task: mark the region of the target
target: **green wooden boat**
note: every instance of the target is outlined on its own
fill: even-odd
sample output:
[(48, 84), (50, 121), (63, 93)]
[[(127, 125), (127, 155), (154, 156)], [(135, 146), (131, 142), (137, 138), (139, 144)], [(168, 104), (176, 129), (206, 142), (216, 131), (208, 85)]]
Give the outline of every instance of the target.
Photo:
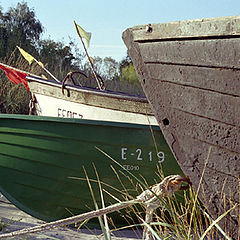
[[(153, 184), (155, 180), (159, 181), (158, 173), (158, 167), (162, 168), (165, 175), (178, 173), (182, 173), (158, 126), (153, 126), (152, 129), (147, 125), (89, 120), (34, 116), (0, 114), (0, 191), (14, 204), (20, 209), (37, 218), (47, 221), (55, 220), (95, 209), (84, 171), (84, 167), (90, 180), (97, 179), (93, 164), (96, 168), (100, 179), (103, 183), (102, 187), (122, 201), (124, 194), (113, 189), (113, 187), (123, 192), (124, 188), (113, 169), (115, 169), (129, 193), (134, 197), (137, 193), (127, 176), (127, 169), (138, 177), (143, 176), (149, 185)], [(96, 197), (100, 203), (98, 183), (91, 181)], [(107, 153), (122, 165), (123, 169), (102, 153), (96, 147)], [(108, 205), (116, 201), (108, 195), (104, 193), (105, 205)], [(122, 219), (119, 215), (112, 215), (116, 223), (120, 223)], [(74, 179), (70, 177), (77, 177), (80, 179)]]

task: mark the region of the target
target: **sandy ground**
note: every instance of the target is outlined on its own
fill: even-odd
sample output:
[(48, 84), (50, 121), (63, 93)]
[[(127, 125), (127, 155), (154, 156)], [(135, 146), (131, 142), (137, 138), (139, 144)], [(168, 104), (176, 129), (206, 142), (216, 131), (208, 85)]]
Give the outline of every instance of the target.
[[(42, 224), (44, 222), (35, 218), (34, 218), (18, 209), (4, 198), (0, 192), (0, 222), (2, 222), (0, 225), (4, 226), (0, 234), (14, 231)], [(25, 236), (11, 238), (19, 240), (21, 239), (34, 240), (58, 239), (65, 240), (76, 240), (74, 239), (83, 240), (105, 239), (102, 235), (100, 230), (93, 230), (93, 232), (90, 232), (86, 229), (82, 229), (78, 231), (70, 228), (65, 227), (63, 228), (58, 228)], [(112, 240), (129, 239), (137, 240), (135, 239), (141, 239), (140, 232), (137, 233), (133, 231), (127, 230), (119, 231), (114, 233)]]

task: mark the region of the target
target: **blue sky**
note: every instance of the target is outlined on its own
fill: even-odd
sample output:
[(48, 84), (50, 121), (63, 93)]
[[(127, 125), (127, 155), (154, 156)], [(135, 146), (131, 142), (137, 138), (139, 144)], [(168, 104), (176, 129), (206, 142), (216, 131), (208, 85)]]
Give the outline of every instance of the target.
[[(111, 0), (27, 0), (28, 6), (34, 9), (37, 17), (45, 28), (43, 38), (50, 38), (56, 41), (60, 41), (69, 42), (69, 37), (73, 38), (79, 44), (79, 48), (81, 48), (80, 42), (74, 29), (73, 20), (86, 30), (92, 32), (92, 38), (90, 43), (89, 52), (91, 56), (98, 56), (102, 57), (110, 56), (119, 61), (126, 56), (126, 48), (122, 40), (122, 32), (126, 29), (135, 25), (193, 19), (226, 16), (240, 15), (240, 0), (117, 0), (119, 1)], [(10, 7), (15, 7), (19, 0), (0, 0), (0, 6), (2, 6), (4, 12)]]

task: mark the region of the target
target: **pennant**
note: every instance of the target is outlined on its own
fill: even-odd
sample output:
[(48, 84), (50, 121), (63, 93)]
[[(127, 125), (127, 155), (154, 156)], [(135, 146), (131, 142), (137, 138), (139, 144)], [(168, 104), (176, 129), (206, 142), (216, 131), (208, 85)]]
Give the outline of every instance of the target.
[(35, 58), (21, 48), (17, 46), (17, 47), (22, 55), (29, 63), (30, 66), (32, 62), (35, 61)]
[(75, 26), (78, 34), (80, 38), (84, 38), (86, 40), (87, 46), (88, 48), (89, 46), (89, 44), (91, 37), (92, 34), (89, 32), (87, 32), (82, 28), (74, 21)]
[(41, 67), (44, 69), (44, 64), (42, 62), (38, 61), (37, 62), (40, 66)]
[(94, 63), (94, 59), (91, 57), (89, 57), (90, 60), (93, 65)]
[(4, 70), (5, 73), (9, 80), (10, 80), (16, 84), (22, 83), (28, 91), (30, 91), (27, 80), (26, 81), (26, 77), (30, 74), (21, 71), (19, 70), (14, 69), (5, 65), (0, 64), (0, 69)]
[(43, 74), (41, 74), (41, 77), (45, 80), (47, 80), (47, 77)]

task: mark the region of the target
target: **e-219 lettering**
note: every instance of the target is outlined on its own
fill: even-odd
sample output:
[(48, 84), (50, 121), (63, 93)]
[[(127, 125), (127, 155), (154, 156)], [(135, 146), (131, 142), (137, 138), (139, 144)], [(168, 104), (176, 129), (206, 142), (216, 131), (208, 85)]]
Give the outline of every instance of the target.
[[(144, 160), (143, 153), (142, 149), (139, 148), (134, 151), (128, 151), (128, 148), (124, 148), (126, 147), (122, 148), (121, 149), (121, 159), (124, 160), (132, 159), (134, 156), (137, 161), (141, 161)], [(151, 163), (153, 160), (154, 156), (156, 156), (158, 160), (159, 163), (163, 163), (165, 159), (165, 153), (161, 151), (160, 151), (157, 153), (150, 151), (149, 153), (148, 151), (147, 160), (149, 160)], [(146, 154), (145, 157), (146, 159)]]

